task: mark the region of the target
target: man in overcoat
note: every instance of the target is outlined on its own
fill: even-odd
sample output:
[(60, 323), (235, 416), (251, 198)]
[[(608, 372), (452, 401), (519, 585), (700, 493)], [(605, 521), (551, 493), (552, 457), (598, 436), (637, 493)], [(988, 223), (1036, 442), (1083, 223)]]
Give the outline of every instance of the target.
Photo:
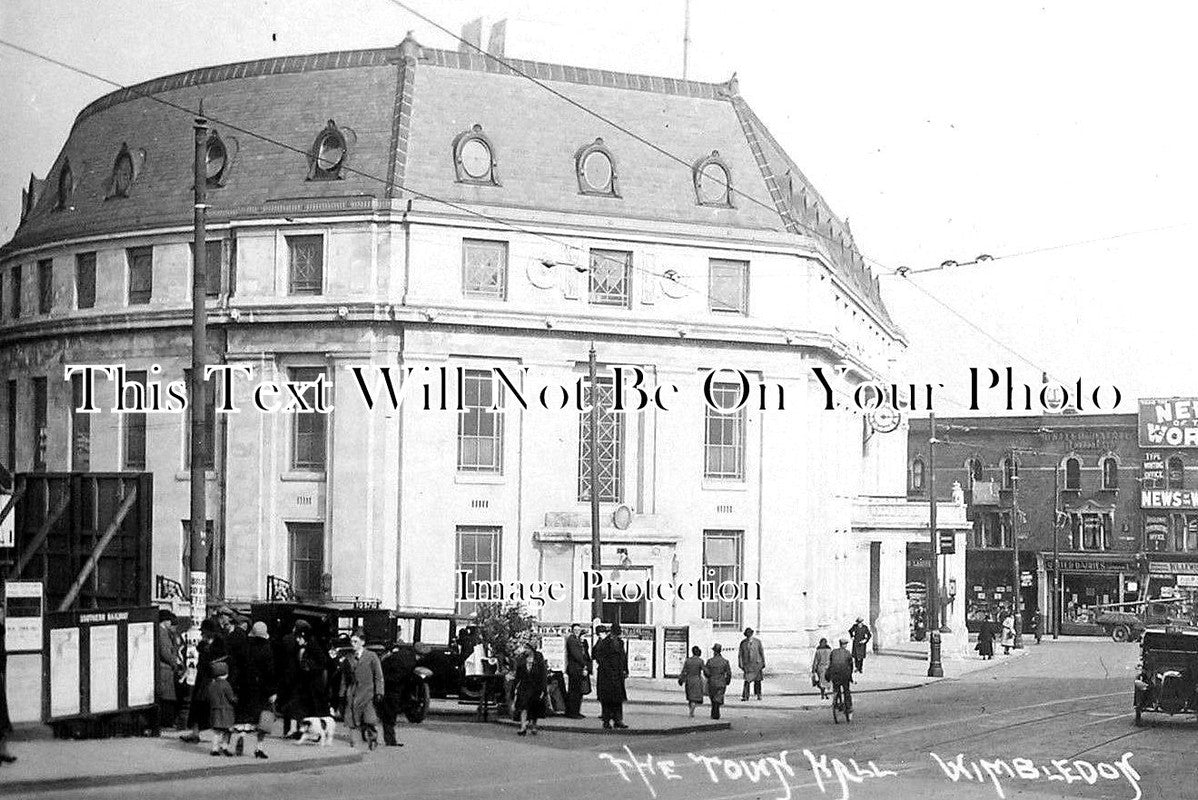
[[(620, 637), (620, 627), (618, 623), (612, 623), (610, 630), (610, 634), (595, 644), (592, 656), (597, 665), (595, 686), (598, 699), (601, 705), (601, 717), (604, 729), (616, 728), (623, 729), (628, 727), (623, 720), (622, 707), (627, 698), (625, 684), (625, 680), (628, 674), (627, 655)], [(608, 630), (604, 626), (599, 626), (598, 632), (602, 634)]]
[(176, 675), (178, 671), (179, 654), (182, 638), (175, 627), (176, 617), (171, 611), (162, 608), (159, 612), (159, 628), (156, 647), (155, 688), (156, 701), (159, 711), (159, 724), (161, 728), (175, 727), (178, 705)]
[(566, 718), (580, 719), (585, 716), (580, 712), (583, 695), (583, 680), (591, 674), (591, 658), (587, 642), (581, 636), (582, 626), (574, 623), (565, 643), (567, 688), (566, 705)]
[(761, 685), (765, 661), (763, 645), (755, 636), (753, 628), (746, 628), (738, 651), (738, 666), (742, 670), (744, 682), (742, 696), (742, 701), (748, 701), (751, 684), (757, 701), (762, 699), (762, 690)]
[(346, 659), (343, 666), (344, 671), (342, 695), (344, 699), (344, 719), (350, 728), (360, 730), (363, 740), (372, 751), (377, 745), (377, 726), (379, 722), (375, 706), (385, 701), (385, 683), (380, 660), (375, 654), (365, 648), (365, 633), (359, 629), (351, 637), (350, 641), (353, 651)]
[(725, 689), (731, 683), (732, 675), (730, 664), (722, 655), (722, 646), (716, 642), (712, 647), (713, 655), (705, 664), (703, 668), (703, 673), (707, 680), (707, 687), (712, 706), (711, 713), (711, 719), (721, 719), (720, 710), (725, 700)]
[(866, 647), (872, 636), (870, 629), (862, 617), (858, 617), (848, 632), (852, 638), (852, 655), (855, 665), (855, 670), (858, 674), (863, 672), (863, 665), (867, 652)]

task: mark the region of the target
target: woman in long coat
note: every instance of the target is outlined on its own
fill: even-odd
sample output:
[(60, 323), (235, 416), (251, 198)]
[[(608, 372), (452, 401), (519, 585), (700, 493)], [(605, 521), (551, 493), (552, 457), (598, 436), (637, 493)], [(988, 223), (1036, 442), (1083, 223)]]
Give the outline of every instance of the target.
[(700, 646), (693, 646), (691, 657), (685, 660), (678, 681), (680, 686), (684, 686), (685, 694), (689, 707), (689, 715), (693, 718), (696, 707), (703, 704), (705, 689), (703, 672), (704, 662), (701, 656), (701, 650)]
[(308, 624), (300, 620), (284, 644), (279, 672), (282, 678), (279, 689), (279, 700), (286, 723), (294, 721), (295, 729), (292, 738), (298, 739), (302, 734), (300, 726), (304, 718), (324, 716), (329, 713), (329, 703), (327, 697), (328, 682), (326, 677), (327, 657), (322, 645), (316, 641)]
[(994, 624), (987, 615), (981, 622), (978, 632), (978, 639), (975, 648), (979, 654), (984, 659), (992, 659), (994, 654)]
[(195, 683), (192, 689), (187, 721), (190, 732), (179, 738), (183, 741), (195, 743), (200, 741), (199, 731), (211, 727), (207, 689), (213, 678), (212, 667), (214, 663), (225, 663), (227, 668), (227, 650), (224, 637), (220, 634), (218, 625), (214, 619), (208, 618), (202, 621), (200, 628), (201, 640), (197, 645), (198, 655)]
[[(625, 682), (628, 672), (627, 655), (620, 637), (620, 628), (618, 623), (613, 623), (609, 635), (597, 642), (592, 652), (592, 657), (597, 663), (595, 687), (597, 698), (601, 705), (601, 718), (605, 729), (613, 727), (621, 729), (628, 727), (623, 723), (622, 706), (627, 698)], [(604, 632), (601, 626), (600, 633)]]
[[(365, 633), (358, 629), (351, 637), (350, 641), (353, 651), (344, 662), (343, 688), (342, 695), (344, 702), (344, 720), (351, 729), (360, 729), (363, 740), (372, 751), (377, 746), (377, 726), (379, 722), (375, 703), (383, 701), (385, 686), (381, 664), (377, 655), (365, 648)], [(351, 735), (351, 747), (354, 742)]]
[(821, 638), (815, 650), (811, 668), (811, 677), (812, 685), (820, 689), (822, 699), (826, 699), (827, 693), (831, 688), (831, 683), (825, 675), (830, 664), (831, 648), (826, 638)]
[(520, 726), (517, 734), (522, 736), (531, 731), (533, 735), (537, 735), (537, 722), (545, 713), (545, 698), (548, 688), (548, 672), (544, 658), (532, 642), (526, 642), (517, 657), (515, 672), (515, 710), (519, 716)]
[(1004, 655), (1009, 655), (1011, 647), (1014, 645), (1015, 637), (1015, 616), (1008, 611), (1002, 621), (1002, 638), (1001, 642), (1004, 649)]
[(720, 719), (720, 709), (725, 699), (725, 691), (732, 679), (731, 664), (721, 655), (722, 647), (717, 643), (712, 645), (713, 655), (704, 666), (704, 674), (707, 680), (708, 693), (712, 704), (711, 719)]
[(264, 738), (272, 731), (274, 723), (273, 705), (277, 697), (277, 678), (272, 647), (269, 640), (266, 622), (256, 621), (249, 635), (238, 707), (238, 722), (255, 730), (257, 741), (255, 757), (265, 759)]

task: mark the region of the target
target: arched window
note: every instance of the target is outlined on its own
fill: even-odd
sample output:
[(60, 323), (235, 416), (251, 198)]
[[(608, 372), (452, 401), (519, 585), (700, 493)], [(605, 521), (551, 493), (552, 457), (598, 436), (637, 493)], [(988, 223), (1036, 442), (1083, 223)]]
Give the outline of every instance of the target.
[(1002, 488), (1006, 490), (1013, 489), (1015, 483), (1018, 476), (1018, 464), (1013, 456), (1002, 459)]
[(475, 124), (471, 129), (460, 134), (453, 140), (453, 157), (458, 182), (488, 185), (499, 185), (495, 150), (490, 140), (483, 132), (481, 125)]
[(309, 171), (308, 180), (338, 180), (343, 178), (342, 172), (348, 160), (349, 154), (349, 142), (346, 136), (332, 119), (327, 121), (326, 127), (319, 132), (308, 153)]
[(602, 138), (598, 138), (592, 143), (584, 146), (577, 151), (575, 158), (579, 190), (581, 194), (600, 195), (618, 197), (618, 182), (614, 156), (604, 144)]
[(1118, 484), (1118, 462), (1114, 456), (1106, 456), (1101, 462), (1102, 489), (1109, 490), (1117, 489)]
[(972, 457), (967, 461), (966, 466), (970, 488), (972, 489), (973, 485), (984, 479), (984, 469), (982, 460), (977, 457)]
[(912, 460), (910, 470), (910, 487), (912, 492), (917, 493), (923, 493), (925, 484), (925, 465), (922, 457), (917, 457)]
[(1184, 464), (1181, 457), (1176, 455), (1169, 458), (1167, 462), (1166, 475), (1166, 489), (1180, 489), (1184, 488)]
[(693, 180), (698, 204), (708, 206), (732, 207), (732, 179), (730, 169), (720, 156), (719, 151), (713, 150), (711, 154), (698, 160), (693, 167)]
[(106, 188), (105, 199), (128, 197), (132, 185), (138, 176), (146, 154), (144, 150), (131, 151), (126, 142), (122, 144), (114, 161), (112, 171)]
[(1065, 471), (1064, 490), (1080, 490), (1081, 486), (1081, 479), (1080, 460), (1074, 457), (1071, 457), (1065, 460)]

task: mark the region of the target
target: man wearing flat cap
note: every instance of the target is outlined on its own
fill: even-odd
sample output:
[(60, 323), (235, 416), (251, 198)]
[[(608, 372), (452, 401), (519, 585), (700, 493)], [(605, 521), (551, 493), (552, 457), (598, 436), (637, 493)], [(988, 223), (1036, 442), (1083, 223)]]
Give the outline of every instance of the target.
[(834, 695), (838, 687), (842, 693), (846, 709), (852, 710), (852, 699), (850, 685), (853, 679), (854, 660), (852, 654), (847, 648), (850, 640), (842, 637), (839, 641), (839, 647), (831, 652), (829, 656), (829, 664), (825, 672), (825, 679), (832, 683)]

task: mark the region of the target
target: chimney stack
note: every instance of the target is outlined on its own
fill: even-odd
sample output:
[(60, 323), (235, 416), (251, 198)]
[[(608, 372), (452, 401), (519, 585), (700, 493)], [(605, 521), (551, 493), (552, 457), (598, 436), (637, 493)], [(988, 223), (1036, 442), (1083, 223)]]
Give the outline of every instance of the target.
[(506, 19), (503, 19), (492, 25), (490, 33), (486, 52), (498, 58), (504, 58), (505, 54), (506, 32)]
[[(461, 37), (465, 42), (459, 43), (459, 52), (466, 54), (473, 54), (477, 52), (474, 48), (481, 50), (482, 28), (482, 18), (480, 17), (469, 22), (463, 26)], [(470, 47), (467, 43), (475, 46)]]

